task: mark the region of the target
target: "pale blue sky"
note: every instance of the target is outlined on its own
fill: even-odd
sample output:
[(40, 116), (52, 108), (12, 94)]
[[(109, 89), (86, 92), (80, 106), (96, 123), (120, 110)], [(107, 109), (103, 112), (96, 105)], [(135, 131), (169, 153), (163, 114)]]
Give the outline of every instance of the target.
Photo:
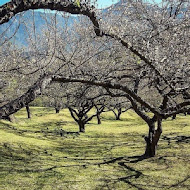
[(0, 5), (4, 4), (5, 3), (9, 1), (7, 0), (0, 0)]
[[(104, 8), (113, 4), (114, 3), (118, 2), (120, 0), (99, 0), (97, 1), (99, 5), (99, 8)], [(0, 5), (1, 5), (11, 0), (0, 0)]]
[[(97, 8), (104, 8), (110, 6), (114, 3), (116, 3), (120, 0), (97, 0), (99, 7)], [(0, 6), (5, 3), (11, 0), (0, 0)], [(161, 2), (161, 0), (156, 0), (156, 2)], [(152, 0), (148, 0), (150, 1)]]
[(104, 8), (110, 6), (114, 3), (116, 3), (120, 0), (97, 0), (97, 1), (99, 8)]

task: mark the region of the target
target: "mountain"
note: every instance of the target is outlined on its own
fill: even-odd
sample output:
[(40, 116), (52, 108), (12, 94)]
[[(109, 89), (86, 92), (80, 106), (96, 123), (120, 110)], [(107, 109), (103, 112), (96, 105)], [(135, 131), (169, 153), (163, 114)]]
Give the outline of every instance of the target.
[[(27, 32), (25, 31), (29, 29), (28, 33), (33, 34), (33, 30), (32, 25), (33, 21), (35, 21), (35, 26), (36, 34), (40, 34), (42, 31), (46, 26), (46, 22), (50, 23), (51, 22), (51, 18), (56, 14), (52, 13), (55, 11), (49, 12), (44, 14), (43, 10), (38, 11), (34, 11), (34, 15), (32, 10), (30, 10), (23, 13), (18, 14), (14, 17), (7, 23), (0, 25), (0, 46), (3, 41), (12, 37), (9, 41), (14, 43), (21, 47), (23, 46), (27, 46), (28, 44), (26, 40), (28, 36)], [(78, 17), (71, 15), (66, 19), (60, 14), (58, 13), (56, 19), (57, 17), (57, 23), (60, 27), (61, 24), (63, 28), (66, 24), (66, 23), (70, 26), (72, 26), (75, 21), (77, 21)], [(114, 7), (115, 8), (119, 7), (122, 3), (128, 1), (126, 0), (120, 0), (119, 2), (110, 7), (101, 10), (103, 14), (104, 13), (108, 13), (109, 15), (109, 10)], [(20, 17), (21, 17), (21, 22), (19, 26), (19, 23)], [(26, 28), (26, 23), (29, 27)], [(118, 11), (114, 9), (115, 13)]]
[[(19, 14), (14, 17), (7, 23), (0, 25), (0, 43), (1, 43), (5, 40), (11, 38), (10, 42), (14, 42), (21, 47), (23, 46), (27, 46), (28, 45), (26, 39), (28, 35), (27, 35), (26, 31), (31, 34), (33, 30), (33, 20), (35, 24), (35, 30), (37, 35), (41, 33), (44, 28), (47, 27), (46, 23), (52, 24), (51, 23), (51, 18), (53, 18), (55, 14), (53, 13), (45, 13), (38, 11), (34, 11), (33, 15), (33, 11), (29, 10), (24, 13), (22, 13), (22, 18)], [(58, 26), (62, 25), (64, 27), (66, 24), (70, 26), (75, 22), (78, 18), (74, 16), (69, 16), (66, 20), (61, 14), (57, 14), (56, 16), (57, 24)], [(28, 25), (28, 27), (25, 26)]]
[[(7, 23), (0, 25), (0, 45), (5, 39), (9, 39), (12, 35), (13, 36), (10, 41), (15, 43), (19, 46), (26, 46), (28, 45), (26, 39), (27, 38), (25, 22), (29, 27), (30, 28), (28, 32), (28, 33), (33, 34), (32, 29), (33, 31), (32, 24), (34, 19), (35, 23), (35, 26), (36, 34), (40, 34), (45, 27), (46, 26), (46, 22), (50, 23), (51, 22), (51, 18), (56, 14), (48, 12), (45, 13), (45, 14), (41, 11), (34, 11), (34, 17), (33, 15), (33, 11), (30, 10), (19, 14), (23, 15), (19, 26), (19, 21), (20, 15), (18, 14)], [(109, 18), (109, 12), (110, 10), (114, 11), (115, 15), (119, 14), (121, 10), (127, 8), (122, 3), (127, 4), (128, 0), (120, 0), (119, 2), (109, 7), (102, 10), (101, 10), (104, 16)], [(58, 13), (56, 19), (57, 17), (57, 25), (63, 27), (67, 24), (66, 23), (70, 26), (72, 26), (75, 21), (77, 21), (78, 17), (70, 15), (66, 20), (62, 15)], [(183, 17), (183, 13), (188, 9), (186, 8), (185, 7), (177, 17), (179, 19)], [(149, 9), (152, 10), (153, 8), (149, 3)], [(134, 8), (132, 8), (128, 7), (130, 10)], [(14, 36), (15, 31), (17, 31), (15, 35)], [(175, 11), (175, 9), (172, 10)], [(170, 11), (169, 9), (168, 12)]]

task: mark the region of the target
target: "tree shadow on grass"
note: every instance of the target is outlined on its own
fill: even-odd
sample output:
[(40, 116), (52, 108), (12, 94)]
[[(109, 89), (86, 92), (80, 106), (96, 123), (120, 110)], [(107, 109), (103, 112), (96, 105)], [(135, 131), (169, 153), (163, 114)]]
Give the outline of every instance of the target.
[(169, 189), (175, 188), (179, 187), (178, 186), (186, 188), (184, 187), (186, 187), (190, 189), (190, 185), (185, 185), (184, 183), (188, 181), (189, 179), (190, 181), (190, 175), (187, 176), (182, 180), (170, 186)]
[(127, 175), (122, 177), (114, 178), (110, 176), (106, 176), (106, 178), (102, 180), (100, 180), (104, 182), (103, 184), (99, 186), (102, 189), (114, 189), (116, 184), (121, 182), (125, 183), (131, 187), (132, 187), (138, 190), (144, 190), (143, 188), (135, 184), (137, 182), (133, 182), (135, 178), (136, 179), (144, 175), (143, 174), (141, 171), (137, 170), (132, 167), (127, 165), (128, 162), (129, 164), (131, 160), (128, 158), (134, 158), (132, 157), (117, 157), (103, 163), (102, 164), (112, 164), (117, 162), (117, 163), (121, 168), (122, 170), (126, 172)]
[(137, 163), (146, 159), (148, 159), (148, 157), (143, 154), (144, 155), (134, 156), (126, 157), (131, 160), (128, 162), (133, 163)]
[(168, 144), (170, 144), (172, 140), (173, 141), (177, 143), (190, 143), (190, 136), (186, 136), (182, 135), (181, 136), (177, 136), (173, 137), (163, 136), (162, 139), (168, 141)]
[(101, 163), (104, 164), (109, 164), (114, 163), (118, 161), (124, 160), (125, 162), (132, 163), (136, 163), (142, 161), (149, 158), (145, 157), (147, 156), (142, 155), (140, 156), (136, 156), (122, 157), (116, 157), (111, 159)]
[[(51, 122), (47, 122), (38, 124), (34, 124), (27, 126), (29, 127), (25, 129), (21, 129), (18, 127), (12, 126), (12, 124), (2, 122), (1, 120), (0, 123), (1, 124), (2, 124), (4, 130), (8, 131), (10, 133), (24, 137), (28, 137), (28, 133), (33, 134), (31, 133), (35, 134), (39, 133), (39, 134), (47, 136), (61, 136), (66, 137), (70, 136), (75, 137), (79, 136), (81, 134), (77, 131), (75, 132), (71, 131), (67, 131), (63, 130), (65, 125), (72, 122), (63, 121), (55, 122), (56, 121)], [(37, 138), (35, 137), (29, 136), (31, 137), (29, 138)], [(35, 128), (36, 130), (32, 129)]]

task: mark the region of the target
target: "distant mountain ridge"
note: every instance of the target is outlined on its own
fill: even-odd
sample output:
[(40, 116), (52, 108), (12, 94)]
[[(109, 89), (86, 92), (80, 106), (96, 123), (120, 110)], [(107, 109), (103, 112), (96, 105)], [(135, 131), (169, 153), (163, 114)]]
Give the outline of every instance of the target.
[[(6, 39), (8, 39), (14, 34), (17, 29), (17, 28), (19, 29), (18, 30), (14, 36), (10, 41), (14, 42), (19, 46), (26, 46), (28, 45), (26, 39), (26, 33), (25, 35), (26, 28), (24, 23), (20, 23), (20, 27), (19, 28), (18, 27), (19, 23), (19, 14), (14, 17), (7, 23), (0, 25), (0, 44)], [(34, 18), (33, 17), (33, 11), (30, 10), (20, 14), (24, 14), (23, 15), (22, 19), (24, 19), (26, 23), (32, 23), (34, 19), (35, 25), (36, 34), (40, 34), (44, 28), (46, 21), (49, 22), (54, 15), (54, 13), (45, 13), (38, 11), (34, 11)], [(116, 14), (119, 9), (117, 10), (118, 7), (122, 6), (122, 3), (126, 3), (129, 1), (127, 0), (120, 0), (120, 1), (116, 3), (109, 7), (102, 10), (101, 9), (102, 13), (108, 13), (111, 8), (113, 8)], [(65, 18), (63, 17), (59, 14), (57, 14), (56, 18), (58, 24), (64, 26), (66, 22)], [(77, 21), (78, 18), (75, 16), (70, 15), (67, 21), (68, 23), (68, 25), (72, 26), (75, 21)], [(179, 18), (183, 16), (182, 12), (178, 17)], [(47, 16), (47, 18), (45, 21), (44, 17)], [(188, 9), (184, 8), (184, 12)], [(152, 6), (149, 7), (152, 8)], [(175, 11), (175, 9), (172, 10)]]
[[(0, 43), (4, 42), (3, 41), (12, 37), (10, 41), (14, 41), (17, 45), (22, 46), (26, 46), (28, 45), (25, 36), (26, 38), (26, 27), (24, 23), (24, 22), (28, 24), (29, 23), (33, 24), (33, 20), (35, 22), (35, 26), (36, 34), (40, 34), (45, 27), (46, 26), (46, 22), (49, 22), (50, 24), (51, 19), (54, 15), (54, 13), (44, 13), (39, 11), (35, 11), (33, 17), (33, 11), (30, 10), (23, 13), (21, 21), (20, 18), (20, 16), (19, 14), (14, 17), (7, 23), (0, 25), (0, 36), (1, 40)], [(66, 22), (65, 18), (63, 17), (59, 14), (57, 14), (56, 17), (57, 22), (60, 26), (60, 24), (64, 26)], [(77, 17), (71, 15), (67, 20), (68, 25), (72, 25), (77, 18)], [(19, 23), (19, 19), (21, 22)], [(11, 36), (15, 35), (14, 36), (14, 37)], [(46, 20), (45, 18), (46, 16)]]
[[(19, 23), (19, 14), (18, 14), (9, 21), (9, 22), (2, 25), (0, 25), (0, 40), (1, 38), (0, 44), (6, 39), (8, 39), (14, 34), (17, 29), (18, 28), (18, 30), (14, 36), (10, 41), (14, 42), (15, 43), (19, 46), (26, 46), (28, 45), (25, 37), (27, 37), (25, 32), (26, 30), (25, 24), (21, 23), (19, 29), (18, 27)], [(45, 16), (43, 12), (39, 11), (34, 11), (34, 18), (33, 17), (33, 11), (31, 10), (30, 10), (20, 14), (24, 14), (23, 15), (22, 19), (24, 19), (26, 23), (32, 23), (34, 19), (35, 21), (35, 24), (36, 34), (40, 34), (44, 28), (44, 26), (46, 23), (44, 16)], [(115, 8), (121, 6), (122, 2), (127, 3), (128, 0), (121, 0), (111, 6), (100, 11), (104, 12), (102, 13), (106, 13), (108, 12), (110, 8), (114, 7)], [(64, 28), (65, 20), (60, 14), (59, 14), (57, 14), (57, 22), (62, 25), (63, 25)], [(77, 20), (77, 17), (75, 16), (70, 15), (70, 16), (67, 21), (70, 26)], [(52, 16), (55, 14), (53, 13), (45, 13), (47, 17), (47, 21), (50, 21)], [(8, 27), (8, 29), (4, 34), (4, 32)], [(11, 27), (8, 26), (11, 25)]]
[[(8, 39), (14, 34), (18, 27), (19, 21), (19, 14), (18, 14), (9, 21), (9, 22), (2, 25), (0, 25), (0, 39), (3, 41), (0, 41), (0, 45), (5, 39)], [(30, 10), (25, 12), (24, 11), (23, 16), (24, 20), (28, 23), (32, 23), (33, 22), (33, 18), (35, 21), (36, 33), (39, 34), (44, 27), (45, 24), (44, 13), (39, 11), (34, 11), (34, 18), (33, 17), (33, 11)], [(17, 45), (22, 46), (27, 46), (27, 43), (25, 37), (24, 38), (26, 28), (24, 24), (22, 23), (21, 23), (19, 28), (15, 35), (14, 36), (10, 41), (14, 41)], [(57, 14), (57, 21), (58, 23), (63, 25), (64, 27), (65, 20), (61, 15)], [(67, 21), (68, 21), (68, 24), (71, 25), (77, 20), (77, 17), (75, 16), (70, 15), (70, 16)], [(51, 17), (55, 14), (53, 13), (46, 13), (47, 19), (47, 21), (50, 21)], [(118, 3), (114, 4), (114, 6), (118, 6), (125, 0), (120, 0)], [(108, 8), (101, 10), (104, 12), (108, 10), (109, 8), (108, 6)], [(8, 27), (8, 29), (4, 34), (4, 32)], [(8, 26), (11, 25), (11, 27)]]

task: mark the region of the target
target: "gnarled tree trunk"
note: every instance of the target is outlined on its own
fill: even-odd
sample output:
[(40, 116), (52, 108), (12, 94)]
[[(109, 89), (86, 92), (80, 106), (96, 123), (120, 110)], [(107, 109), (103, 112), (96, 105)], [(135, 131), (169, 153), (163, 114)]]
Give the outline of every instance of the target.
[(158, 120), (157, 126), (158, 124), (156, 131), (155, 128), (155, 124), (153, 121), (150, 125), (149, 123), (149, 132), (148, 137), (145, 137), (146, 145), (145, 156), (148, 157), (154, 157), (156, 155), (156, 151), (157, 145), (161, 135), (162, 131), (162, 125), (161, 127), (162, 121), (160, 120)]

